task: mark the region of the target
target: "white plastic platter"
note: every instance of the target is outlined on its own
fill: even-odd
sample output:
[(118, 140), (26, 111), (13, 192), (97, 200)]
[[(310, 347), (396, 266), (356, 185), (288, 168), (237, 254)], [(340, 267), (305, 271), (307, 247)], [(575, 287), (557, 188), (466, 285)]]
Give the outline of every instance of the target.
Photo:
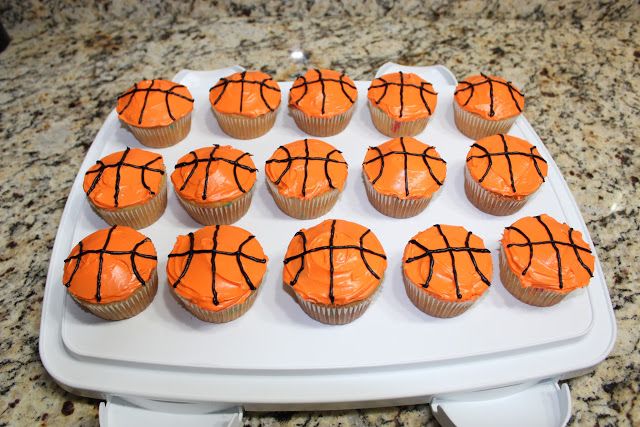
[[(548, 179), (534, 199), (515, 215), (500, 217), (484, 214), (467, 201), (463, 187), (463, 171), (466, 154), (472, 142), (455, 128), (451, 105), (454, 86), (442, 76), (425, 75), (434, 85), (439, 95), (435, 114), (425, 131), (416, 138), (436, 147), (448, 164), (447, 178), (439, 194), (425, 212), (413, 218), (398, 220), (381, 215), (368, 203), (361, 180), (361, 163), (368, 146), (380, 144), (388, 139), (373, 127), (366, 104), (367, 82), (357, 82), (359, 98), (352, 122), (342, 134), (324, 139), (342, 151), (349, 165), (349, 176), (345, 191), (335, 208), (323, 218), (306, 221), (292, 219), (278, 210), (264, 184), (264, 162), (278, 146), (305, 137), (287, 113), (286, 104), (290, 82), (281, 82), (283, 104), (276, 125), (266, 136), (250, 141), (235, 140), (221, 132), (209, 109), (208, 90), (224, 72), (180, 72), (175, 80), (188, 86), (195, 98), (192, 131), (186, 139), (174, 147), (153, 150), (163, 155), (169, 175), (178, 158), (191, 150), (214, 143), (229, 144), (252, 153), (259, 172), (256, 192), (249, 213), (236, 224), (249, 230), (257, 236), (269, 257), (268, 272), (256, 303), (246, 315), (231, 323), (218, 325), (201, 322), (177, 305), (170, 295), (166, 284), (165, 263), (177, 235), (196, 230), (200, 226), (184, 212), (171, 191), (166, 212), (155, 224), (141, 231), (152, 239), (158, 250), (160, 289), (152, 305), (137, 317), (119, 322), (105, 322), (80, 310), (70, 298), (65, 298), (61, 334), (65, 347), (77, 357), (101, 359), (108, 361), (180, 367), (253, 370), (317, 370), (347, 368), (390, 367), (399, 365), (451, 360), (518, 350), (579, 338), (588, 332), (592, 324), (593, 308), (589, 293), (583, 290), (574, 292), (560, 304), (549, 308), (531, 307), (516, 300), (500, 284), (497, 259), (499, 242), (503, 228), (522, 216), (547, 213), (581, 231), (589, 243), (588, 234), (581, 224), (573, 222), (565, 209), (573, 208), (571, 195), (548, 151), (522, 117), (509, 133), (530, 140), (550, 163)], [(314, 225), (325, 218), (339, 218), (358, 222), (372, 229), (380, 239), (388, 255), (388, 268), (382, 291), (362, 318), (345, 326), (328, 326), (310, 319), (281, 287), (282, 260), (289, 240), (298, 229)], [(436, 223), (462, 225), (482, 237), (494, 258), (493, 286), (472, 310), (457, 318), (439, 319), (425, 315), (414, 307), (405, 294), (400, 269), (402, 252), (407, 241), (416, 233)], [(120, 126), (116, 114), (112, 111), (94, 142), (90, 162), (127, 146), (143, 148), (128, 131)], [(73, 235), (71, 245), (57, 249), (66, 255), (74, 244), (91, 232), (107, 226), (82, 199), (74, 213), (72, 226), (59, 232)], [(60, 286), (61, 263), (54, 275), (48, 286)], [(81, 186), (75, 185), (71, 197), (84, 198)], [(591, 286), (603, 283), (597, 270)], [(85, 169), (79, 171), (77, 180), (82, 180)]]

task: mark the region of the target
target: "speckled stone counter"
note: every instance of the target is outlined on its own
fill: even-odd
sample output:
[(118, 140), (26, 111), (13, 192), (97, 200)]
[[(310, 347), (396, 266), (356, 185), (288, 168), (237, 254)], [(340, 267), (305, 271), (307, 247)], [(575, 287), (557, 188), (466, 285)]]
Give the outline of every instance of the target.
[[(233, 18), (217, 12), (205, 13), (198, 3), (182, 15), (131, 13), (131, 19), (101, 19), (99, 9), (69, 13), (56, 20), (42, 7), (31, 11), (11, 5), (0, 7), (1, 16), (14, 41), (0, 57), (0, 206), (0, 277), (0, 425), (97, 425), (98, 402), (66, 393), (47, 375), (38, 357), (38, 332), (46, 272), (57, 227), (71, 185), (89, 145), (114, 104), (115, 95), (142, 76), (170, 77), (182, 68), (211, 69), (238, 63), (274, 74), (279, 79), (289, 79), (301, 68), (288, 59), (291, 49), (302, 49), (309, 55), (310, 65), (343, 69), (355, 79), (369, 79), (380, 65), (389, 60), (411, 65), (445, 64), (458, 76), (482, 70), (504, 75), (525, 86), (528, 98), (526, 114), (559, 165), (582, 210), (602, 262), (619, 327), (617, 343), (611, 355), (591, 373), (570, 381), (574, 425), (640, 425), (640, 330), (638, 323), (640, 289), (639, 192), (640, 35), (637, 29), (638, 4), (607, 4), (591, 14), (566, 13), (559, 8), (546, 19), (544, 6), (533, 11), (528, 20), (493, 19), (487, 12), (481, 18), (447, 14), (441, 3), (427, 14), (386, 13), (382, 2), (371, 16), (332, 16), (325, 2), (310, 2), (324, 10), (306, 18), (279, 18), (249, 11)], [(356, 426), (390, 424), (411, 426), (436, 425), (427, 405), (341, 412), (246, 414), (247, 426)], [(438, 20), (432, 11), (444, 10)]]

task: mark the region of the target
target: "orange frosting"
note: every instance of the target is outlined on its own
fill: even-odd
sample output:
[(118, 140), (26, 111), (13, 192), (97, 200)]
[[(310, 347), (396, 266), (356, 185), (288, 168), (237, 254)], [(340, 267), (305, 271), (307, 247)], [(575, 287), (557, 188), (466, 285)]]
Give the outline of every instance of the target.
[(243, 71), (220, 79), (210, 90), (209, 97), (212, 107), (219, 113), (240, 115), (248, 117), (256, 117), (275, 110), (279, 107), (281, 100), (281, 95), (278, 83), (268, 74), (258, 71)]
[(256, 174), (257, 170), (250, 154), (236, 149), (230, 146), (221, 146), (216, 144), (211, 147), (203, 147), (189, 153), (179, 159), (171, 176), (175, 191), (184, 199), (197, 203), (206, 204), (212, 203), (229, 202), (234, 200), (251, 190), (256, 180)]
[(341, 114), (349, 110), (357, 99), (357, 90), (353, 81), (345, 74), (337, 71), (324, 69), (312, 69), (296, 79), (289, 92), (289, 106), (300, 110), (308, 116), (326, 118)]
[(589, 246), (583, 239), (581, 233), (545, 214), (534, 217), (523, 217), (510, 226), (505, 228), (501, 242), (503, 252), (506, 257), (509, 267), (518, 277), (522, 286), (526, 288), (531, 287), (549, 290), (564, 294), (568, 293), (578, 288), (587, 286), (593, 274), (595, 259)]
[(457, 86), (454, 95), (455, 100), (461, 108), (469, 112), (478, 115), (484, 119), (496, 121), (510, 118), (516, 116), (521, 113), (524, 108), (525, 99), (523, 94), (510, 82), (500, 77), (489, 75), (480, 74), (471, 76), (460, 82)]
[(376, 147), (369, 147), (363, 163), (363, 170), (367, 178), (377, 192), (386, 195), (394, 196), (403, 199), (417, 199), (429, 197), (440, 188), (446, 176), (446, 163), (439, 155), (435, 148), (410, 137), (400, 137), (388, 141)]
[(435, 110), (437, 102), (437, 94), (433, 89), (432, 85), (415, 74), (399, 72), (384, 75), (373, 80), (368, 90), (368, 100), (396, 121), (403, 122), (426, 118), (431, 116)]
[(101, 208), (111, 210), (142, 204), (154, 197), (160, 191), (164, 178), (165, 168), (162, 156), (145, 150), (126, 148), (128, 149), (110, 154), (100, 160), (85, 173), (83, 184), (83, 189), (93, 204)]
[(314, 139), (304, 139), (287, 144), (278, 148), (266, 163), (265, 170), (268, 179), (277, 186), (279, 193), (283, 196), (302, 199), (309, 199), (325, 193), (333, 189), (342, 190), (345, 184), (348, 173), (348, 166), (340, 151), (328, 143)]
[(116, 109), (120, 119), (130, 125), (143, 128), (169, 125), (187, 115), (193, 110), (193, 98), (186, 86), (166, 80), (144, 80), (135, 84), (119, 96)]
[(467, 167), (472, 178), (482, 186), (485, 190), (502, 195), (520, 199), (535, 192), (545, 180), (548, 170), (547, 161), (541, 157), (536, 147), (524, 140), (513, 136), (499, 134), (483, 138), (475, 142), (471, 147), (467, 155)]
[(490, 284), (493, 271), (492, 261), (490, 252), (485, 247), (482, 239), (460, 226), (442, 225), (438, 224), (415, 235), (406, 246), (403, 257), (403, 271), (412, 283), (430, 295), (441, 300), (461, 302), (475, 300), (485, 292)]
[(344, 305), (363, 300), (369, 297), (378, 289), (387, 265), (385, 252), (376, 236), (364, 226), (344, 220), (326, 220), (312, 228), (300, 230), (292, 239), (287, 250), (284, 261), (283, 280), (285, 284), (291, 286), (296, 293), (305, 300), (324, 305)]
[(94, 232), (83, 239), (72, 250), (64, 263), (63, 284), (67, 287), (69, 292), (78, 299), (86, 302), (104, 304), (124, 300), (149, 281), (155, 272), (157, 264), (156, 250), (151, 240), (139, 232), (129, 227), (123, 226), (113, 226)]
[(179, 236), (169, 256), (166, 267), (169, 285), (174, 287), (176, 293), (191, 302), (206, 310), (219, 311), (244, 302), (260, 285), (266, 270), (267, 258), (258, 240), (246, 230), (232, 225), (215, 225), (201, 228), (194, 233)]

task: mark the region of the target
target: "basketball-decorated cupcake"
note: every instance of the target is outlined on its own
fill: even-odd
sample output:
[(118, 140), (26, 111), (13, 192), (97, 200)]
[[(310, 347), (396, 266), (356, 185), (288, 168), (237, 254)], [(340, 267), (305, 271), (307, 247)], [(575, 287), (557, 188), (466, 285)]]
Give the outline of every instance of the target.
[(230, 224), (240, 219), (250, 207), (257, 170), (250, 154), (228, 146), (221, 146), (216, 144), (211, 147), (204, 147), (190, 152), (179, 159), (171, 176), (172, 182), (179, 201), (192, 218), (203, 225), (220, 224)]
[(437, 224), (414, 236), (405, 247), (403, 258), (403, 276), (406, 293), (415, 306), (425, 313), (435, 317), (446, 318), (458, 316), (470, 308), (487, 290), (490, 285), (493, 269), (490, 251), (485, 246), (481, 238), (462, 227)]
[(167, 199), (165, 168), (161, 155), (138, 149), (127, 149), (110, 154), (96, 162), (85, 174), (83, 185), (88, 201), (95, 212), (109, 224), (124, 225), (135, 228), (143, 228), (155, 222), (163, 213), (166, 207)]
[(362, 165), (363, 179), (369, 201), (377, 210), (386, 215), (397, 218), (405, 218), (417, 215), (427, 207), (433, 196), (443, 184), (446, 176), (446, 163), (439, 155), (435, 148), (410, 137), (400, 137), (386, 142), (376, 147), (369, 147)]
[(248, 231), (238, 227), (226, 225), (215, 225), (202, 228), (185, 236), (179, 236), (168, 258), (166, 269), (169, 286), (172, 294), (181, 305), (196, 317), (204, 321), (215, 323), (229, 322), (241, 316), (253, 305), (266, 270), (267, 258), (258, 240)]
[(153, 300), (157, 290), (157, 259), (155, 247), (149, 238), (128, 226), (114, 226), (94, 232), (83, 239), (73, 248), (64, 263), (63, 283), (72, 299), (84, 310), (106, 320), (120, 320), (132, 317), (143, 311)]
[(523, 93), (510, 82), (500, 77), (489, 75), (481, 74), (471, 76), (462, 81), (457, 85), (454, 95), (454, 118), (458, 129), (468, 137), (476, 140), (488, 136), (500, 133), (507, 133), (524, 108), (525, 100)]
[(149, 147), (160, 148), (171, 146), (182, 140), (188, 135), (191, 125), (191, 113), (193, 109), (193, 97), (186, 86), (166, 80), (154, 79), (156, 80), (143, 80), (135, 84), (118, 97), (117, 104), (117, 111), (120, 121), (126, 125), (140, 143)]
[(292, 217), (302, 219), (309, 219), (318, 217), (328, 212), (336, 203), (340, 194), (344, 187), (348, 173), (348, 166), (340, 151), (328, 143), (314, 139), (304, 139), (280, 146), (266, 162), (265, 171), (268, 187), (277, 205), (283, 212)]
[(522, 139), (508, 135), (499, 134), (483, 138), (475, 142), (471, 147), (467, 155), (465, 173), (465, 191), (468, 198), (477, 208), (487, 213), (495, 215), (510, 215), (521, 209), (532, 195), (536, 192), (544, 181), (548, 170), (547, 162), (539, 153), (536, 147)]
[(424, 130), (430, 118), (434, 114), (437, 102), (437, 94), (430, 83), (413, 73), (405, 73), (401, 72), (387, 74), (373, 80), (368, 90), (369, 109), (373, 123), (380, 132), (390, 137), (415, 136)]
[(500, 265), (500, 277), (505, 288), (514, 296), (521, 301), (531, 305), (543, 307), (557, 304), (568, 294), (579, 288), (587, 286), (593, 276), (595, 259), (589, 246), (584, 240), (581, 233), (545, 214), (521, 218), (510, 226), (505, 228), (501, 242)]
[(330, 219), (308, 229), (302, 229), (295, 234), (288, 247), (284, 261), (283, 279), (285, 286), (290, 287), (299, 305), (309, 316), (318, 321), (329, 324), (344, 324), (353, 321), (362, 315), (370, 304), (383, 279), (387, 264), (385, 252), (376, 236), (364, 226), (347, 221)]
[(258, 71), (243, 71), (220, 79), (210, 90), (209, 97), (213, 112), (221, 128), (226, 134), (239, 139), (253, 139), (265, 134), (273, 127), (281, 101), (281, 95), (278, 83), (268, 74)]
[(337, 71), (324, 69), (312, 69), (296, 79), (289, 92), (289, 110), (299, 128), (307, 134), (324, 137), (334, 135), (343, 131), (349, 123), (354, 110), (354, 105), (357, 99), (357, 90), (353, 81), (345, 74)]

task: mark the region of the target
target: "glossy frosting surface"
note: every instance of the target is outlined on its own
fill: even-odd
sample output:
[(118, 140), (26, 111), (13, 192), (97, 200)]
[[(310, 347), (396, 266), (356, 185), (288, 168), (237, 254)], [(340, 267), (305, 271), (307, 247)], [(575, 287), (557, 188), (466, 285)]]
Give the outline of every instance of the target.
[(437, 103), (437, 94), (430, 83), (413, 73), (396, 72), (384, 75), (373, 80), (368, 90), (368, 99), (374, 105), (396, 121), (411, 121), (431, 116), (435, 111)]
[(545, 214), (535, 217), (523, 217), (505, 229), (501, 241), (501, 248), (507, 259), (510, 268), (518, 277), (522, 286), (539, 288), (567, 294), (577, 288), (584, 287), (588, 285), (592, 276), (595, 260), (590, 247), (584, 240), (581, 233)]
[(188, 235), (179, 235), (168, 259), (166, 268), (169, 285), (174, 287), (176, 293), (205, 310), (219, 311), (243, 302), (259, 287), (266, 269), (267, 258), (258, 240), (246, 230), (239, 227), (228, 225), (215, 225), (204, 227)]
[(193, 109), (193, 97), (186, 86), (167, 80), (154, 79), (156, 80), (142, 80), (129, 88), (118, 97), (116, 109), (120, 119), (130, 125), (138, 127), (148, 127), (167, 126), (190, 113)]
[(281, 101), (281, 95), (278, 83), (268, 74), (258, 71), (243, 71), (220, 79), (211, 89), (209, 93), (209, 99), (213, 108), (220, 113), (241, 115), (248, 117), (256, 117), (265, 114), (278, 108)]
[(289, 106), (300, 110), (309, 116), (327, 118), (343, 113), (349, 110), (357, 99), (357, 90), (353, 81), (345, 74), (334, 70), (322, 69), (311, 69), (294, 81), (289, 93)]
[(503, 120), (516, 116), (521, 113), (524, 108), (525, 99), (523, 93), (510, 82), (501, 77), (481, 74), (468, 77), (457, 85), (454, 97), (455, 101), (465, 110), (481, 117), (486, 120)]
[[(460, 226), (444, 225), (435, 225), (415, 235), (405, 248), (403, 258), (403, 271), (413, 284), (434, 297), (446, 301), (466, 301), (475, 300), (486, 291), (492, 278), (493, 270), (491, 255), (485, 247), (483, 240), (479, 237)], [(446, 248), (455, 248), (450, 251)]]
[[(292, 286), (294, 291), (305, 300), (324, 305), (344, 305), (366, 299), (378, 289), (387, 265), (385, 252), (376, 236), (364, 226), (344, 220), (326, 220), (313, 227), (301, 230), (292, 238), (286, 253), (283, 274), (284, 285)], [(328, 249), (330, 246), (343, 248)]]
[(139, 232), (129, 227), (123, 226), (113, 226), (109, 228), (99, 230), (87, 236), (77, 245), (72, 249), (64, 265), (63, 282), (69, 292), (79, 299), (87, 302), (104, 304), (124, 300), (132, 294), (142, 286), (140, 279), (146, 282), (151, 278), (157, 267), (156, 251), (152, 241)]

